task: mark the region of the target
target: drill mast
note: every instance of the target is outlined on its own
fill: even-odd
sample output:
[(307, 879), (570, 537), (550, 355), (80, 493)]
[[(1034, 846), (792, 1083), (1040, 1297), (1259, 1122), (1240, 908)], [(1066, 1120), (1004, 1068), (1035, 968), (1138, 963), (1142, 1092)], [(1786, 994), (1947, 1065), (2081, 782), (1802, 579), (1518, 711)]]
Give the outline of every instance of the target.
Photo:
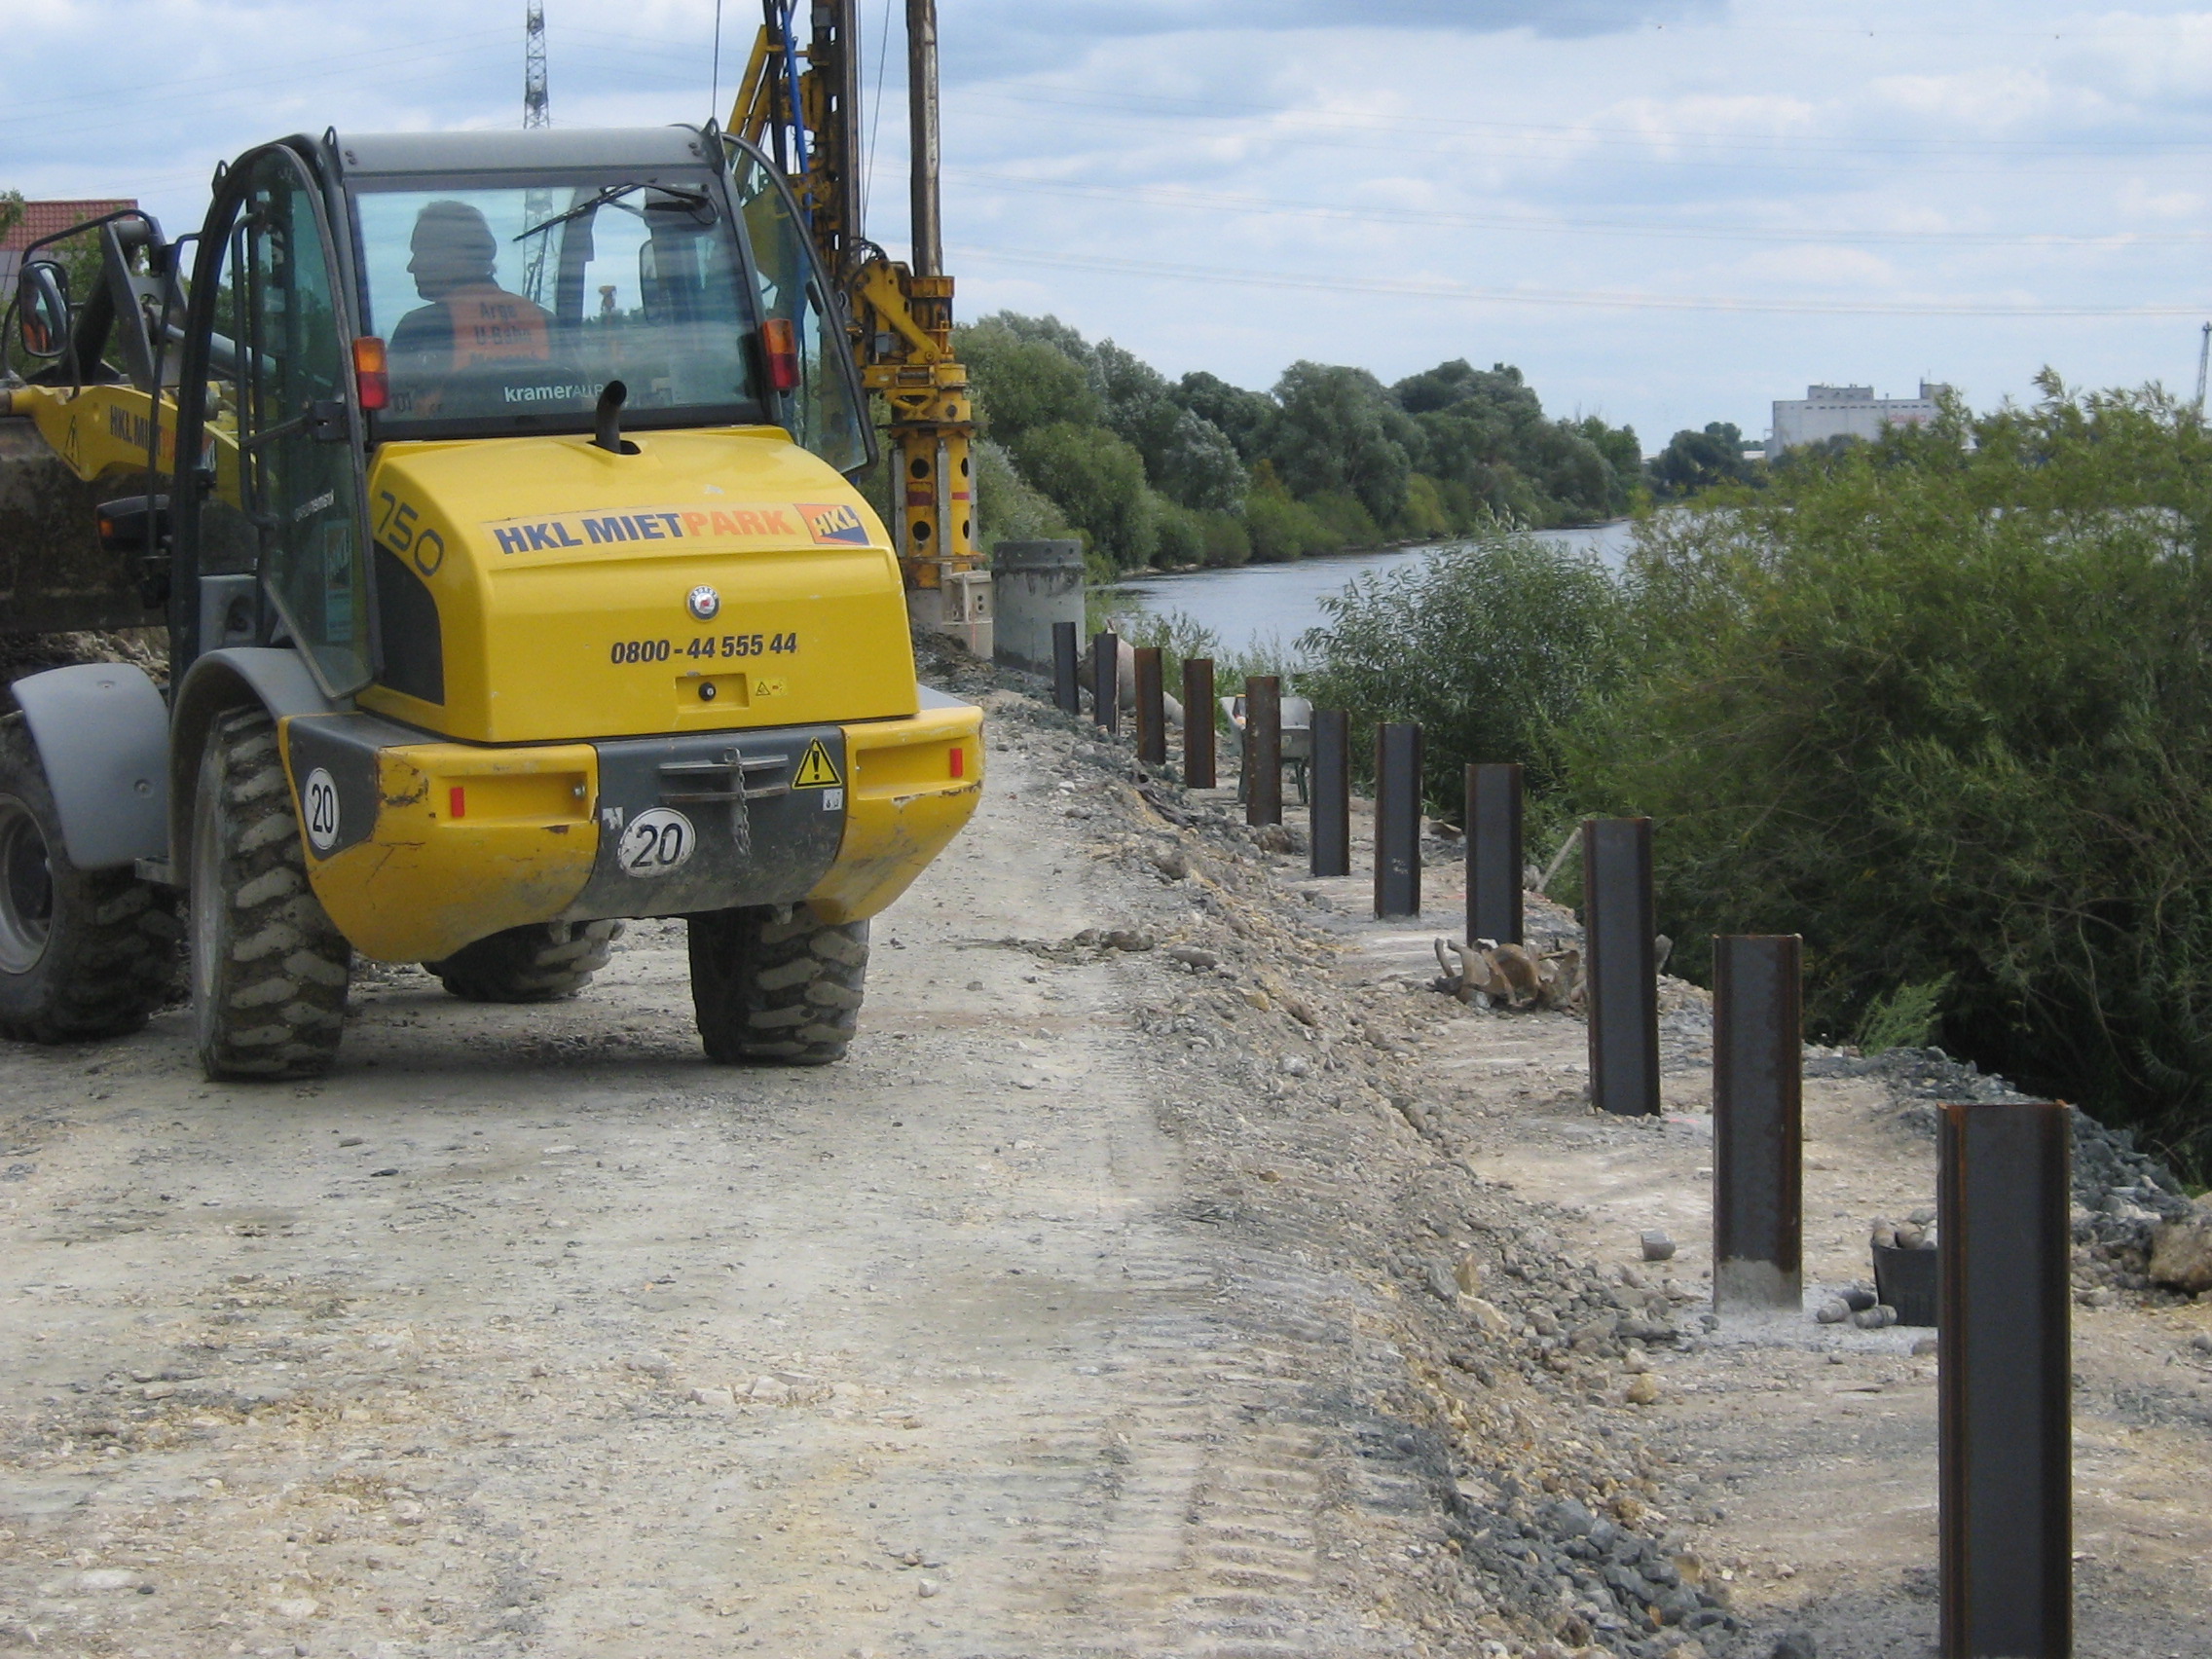
[(906, 0), (912, 154), (913, 259), (896, 262), (864, 236), (860, 188), (864, 145), (859, 91), (858, 0), (813, 0), (806, 43), (795, 37), (796, 0), (763, 0), (764, 19), (730, 115), (729, 130), (759, 146), (786, 174), (808, 216), (817, 251), (844, 297), (863, 385), (886, 401), (892, 456), (900, 472), (893, 492), (899, 555), (915, 618), (926, 626), (950, 627), (969, 616), (967, 585), (957, 579), (979, 565), (974, 535), (973, 417), (966, 371), (955, 359), (951, 341), (953, 279), (942, 273), (940, 214), (936, 0)]

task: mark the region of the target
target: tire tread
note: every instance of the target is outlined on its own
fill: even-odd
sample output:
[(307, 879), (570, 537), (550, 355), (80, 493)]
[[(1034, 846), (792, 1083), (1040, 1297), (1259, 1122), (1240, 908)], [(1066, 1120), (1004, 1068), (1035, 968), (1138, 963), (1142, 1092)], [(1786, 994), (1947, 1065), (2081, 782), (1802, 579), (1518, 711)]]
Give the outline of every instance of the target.
[(58, 936), (36, 970), (44, 981), (16, 1013), (0, 1006), (0, 1037), (45, 1045), (110, 1039), (138, 1032), (177, 989), (182, 934), (176, 894), (139, 879), (131, 868), (78, 871), (59, 843), (58, 819), (30, 737), (18, 720), (0, 723), (0, 787), (18, 795), (48, 828), (50, 867), (54, 882)]
[(868, 923), (828, 924), (802, 903), (782, 916), (773, 908), (737, 909), (695, 915), (688, 920), (692, 989), (697, 1023), (708, 1058), (719, 1063), (774, 1062), (802, 1065), (828, 1064), (842, 1058), (856, 1032), (864, 996), (868, 948)]
[(453, 996), (473, 1002), (510, 1004), (542, 1003), (573, 997), (582, 992), (610, 958), (612, 946), (625, 931), (620, 920), (550, 922), (509, 929), (476, 941), (448, 958), (424, 964)]
[(217, 825), (224, 840), (219, 893), (203, 897), (224, 905), (215, 984), (194, 988), (210, 1002), (200, 1022), (202, 1062), (210, 1078), (277, 1080), (318, 1077), (332, 1066), (342, 1038), (351, 963), (351, 948), (317, 901), (307, 881), (304, 847), (270, 716), (258, 707), (219, 717), (211, 733), (206, 769), (215, 772)]

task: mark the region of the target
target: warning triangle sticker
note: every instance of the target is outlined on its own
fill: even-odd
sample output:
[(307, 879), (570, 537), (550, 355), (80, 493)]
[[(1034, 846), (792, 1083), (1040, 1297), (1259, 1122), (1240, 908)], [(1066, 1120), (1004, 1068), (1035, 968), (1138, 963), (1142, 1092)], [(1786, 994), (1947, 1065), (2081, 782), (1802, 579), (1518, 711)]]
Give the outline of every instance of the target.
[(817, 739), (811, 742), (800, 762), (793, 783), (793, 788), (823, 788), (835, 787), (841, 784), (841, 778), (823, 742)]

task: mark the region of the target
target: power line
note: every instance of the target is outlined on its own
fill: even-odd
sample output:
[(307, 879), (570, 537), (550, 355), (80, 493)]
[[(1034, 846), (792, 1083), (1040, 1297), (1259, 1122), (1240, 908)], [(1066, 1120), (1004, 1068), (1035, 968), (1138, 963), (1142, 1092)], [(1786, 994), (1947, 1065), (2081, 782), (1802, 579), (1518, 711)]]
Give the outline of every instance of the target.
[[(1443, 131), (1438, 124), (1408, 122), (1393, 128), (1314, 113), (1298, 125), (1235, 129), (1235, 135), (1253, 147), (1407, 155), (1404, 133), (1423, 139), (1431, 159), (1465, 162), (1572, 163), (1586, 160), (1615, 166), (1640, 164), (1655, 170), (1716, 171), (1736, 181), (1758, 175), (1800, 174), (1834, 181), (1864, 177), (1889, 180), (1908, 155), (1836, 153), (1825, 160), (1805, 150), (1800, 160), (1777, 159), (1765, 144), (1739, 144), (1740, 157), (1725, 156), (1714, 145), (1689, 155), (1665, 152), (1666, 132), (1654, 129), (1636, 154), (1624, 158), (1592, 155), (1597, 149), (1627, 147), (1627, 135), (1593, 138), (1589, 145), (1574, 145), (1569, 131), (1523, 133), (1524, 148), (1510, 151), (1477, 144), (1484, 134)], [(2120, 159), (2119, 153), (2101, 157), (2079, 149), (2053, 151), (2048, 155), (1991, 156), (1985, 166), (1936, 166), (1915, 161), (1913, 177), (2017, 177), (2022, 169), (1999, 164), (2008, 161), (2033, 162), (2039, 179), (2056, 175), (2103, 177), (2106, 163)], [(1053, 129), (1091, 129), (1117, 132), (1137, 122), (1157, 133), (1159, 117), (1140, 110), (1115, 109), (1107, 105), (965, 90), (960, 96), (965, 103), (1099, 111), (1095, 116), (1057, 114)], [(2139, 176), (2196, 178), (2191, 154), (2174, 154), (2172, 168), (2143, 169)], [(1024, 160), (1038, 153), (1033, 140), (1020, 150)], [(1192, 113), (1190, 121), (1232, 119)], [(2159, 150), (2189, 148), (2163, 144)]]
[(1997, 155), (2073, 154), (2102, 147), (2128, 153), (2212, 151), (2212, 137), (2186, 140), (2111, 138), (2025, 139), (1895, 136), (1885, 138), (1776, 133), (1638, 125), (1611, 126), (1595, 123), (1546, 124), (1468, 119), (1427, 114), (1402, 116), (1363, 110), (1324, 110), (1215, 97), (1192, 98), (1123, 92), (1032, 92), (970, 89), (962, 95), (1047, 106), (1088, 108), (1148, 118), (1159, 112), (1180, 113), (1192, 119), (1227, 121), (1251, 116), (1294, 118), (1312, 125), (1358, 130), (1429, 134), (1445, 129), (1507, 138), (1626, 139), (1642, 144), (1699, 142), (1733, 150), (1794, 149), (1823, 154), (1853, 151), (1876, 154), (1986, 153)]
[(2142, 318), (2198, 314), (2200, 307), (2190, 305), (2101, 307), (1992, 302), (1795, 301), (1622, 292), (1477, 288), (1437, 279), (1394, 280), (1304, 276), (1280, 271), (1256, 272), (1059, 254), (1024, 249), (965, 246), (955, 250), (965, 262), (995, 260), (1010, 264), (1091, 271), (1210, 285), (1388, 295), (1478, 303), (1630, 312), (1650, 311), (1834, 315)]
[(883, 104), (883, 91), (886, 67), (890, 57), (890, 33), (891, 0), (884, 0), (878, 33), (876, 76), (869, 115), (869, 126), (863, 175), (861, 224), (867, 224), (867, 208), (871, 195), (877, 146), (877, 137)]
[(1352, 207), (1190, 190), (1181, 187), (1097, 185), (968, 169), (947, 169), (947, 178), (1020, 192), (1112, 200), (1196, 211), (1263, 213), (1271, 217), (1297, 217), (1444, 228), (1502, 230), (1529, 233), (1619, 236), (1641, 239), (1700, 240), (1784, 243), (1849, 241), (1923, 245), (1969, 244), (2086, 247), (2113, 250), (2136, 244), (2199, 243), (2212, 240), (2208, 232), (2118, 232), (2103, 234), (1868, 231), (1828, 227), (1818, 230), (1762, 229), (1520, 216), (1460, 214), (1418, 208)]

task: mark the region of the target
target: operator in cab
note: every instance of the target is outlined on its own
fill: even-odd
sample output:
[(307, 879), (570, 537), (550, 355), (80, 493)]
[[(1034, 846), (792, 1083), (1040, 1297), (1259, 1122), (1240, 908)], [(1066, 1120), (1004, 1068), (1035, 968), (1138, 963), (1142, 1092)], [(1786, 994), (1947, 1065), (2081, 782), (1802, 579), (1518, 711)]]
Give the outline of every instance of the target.
[(467, 203), (451, 200), (429, 202), (419, 213), (411, 236), (409, 272), (424, 304), (402, 317), (389, 340), (390, 370), (396, 392), (410, 414), (435, 415), (443, 401), (450, 379), (478, 366), (545, 363), (551, 357), (550, 314), (532, 301), (499, 287), (496, 275), (498, 242), (482, 212)]

